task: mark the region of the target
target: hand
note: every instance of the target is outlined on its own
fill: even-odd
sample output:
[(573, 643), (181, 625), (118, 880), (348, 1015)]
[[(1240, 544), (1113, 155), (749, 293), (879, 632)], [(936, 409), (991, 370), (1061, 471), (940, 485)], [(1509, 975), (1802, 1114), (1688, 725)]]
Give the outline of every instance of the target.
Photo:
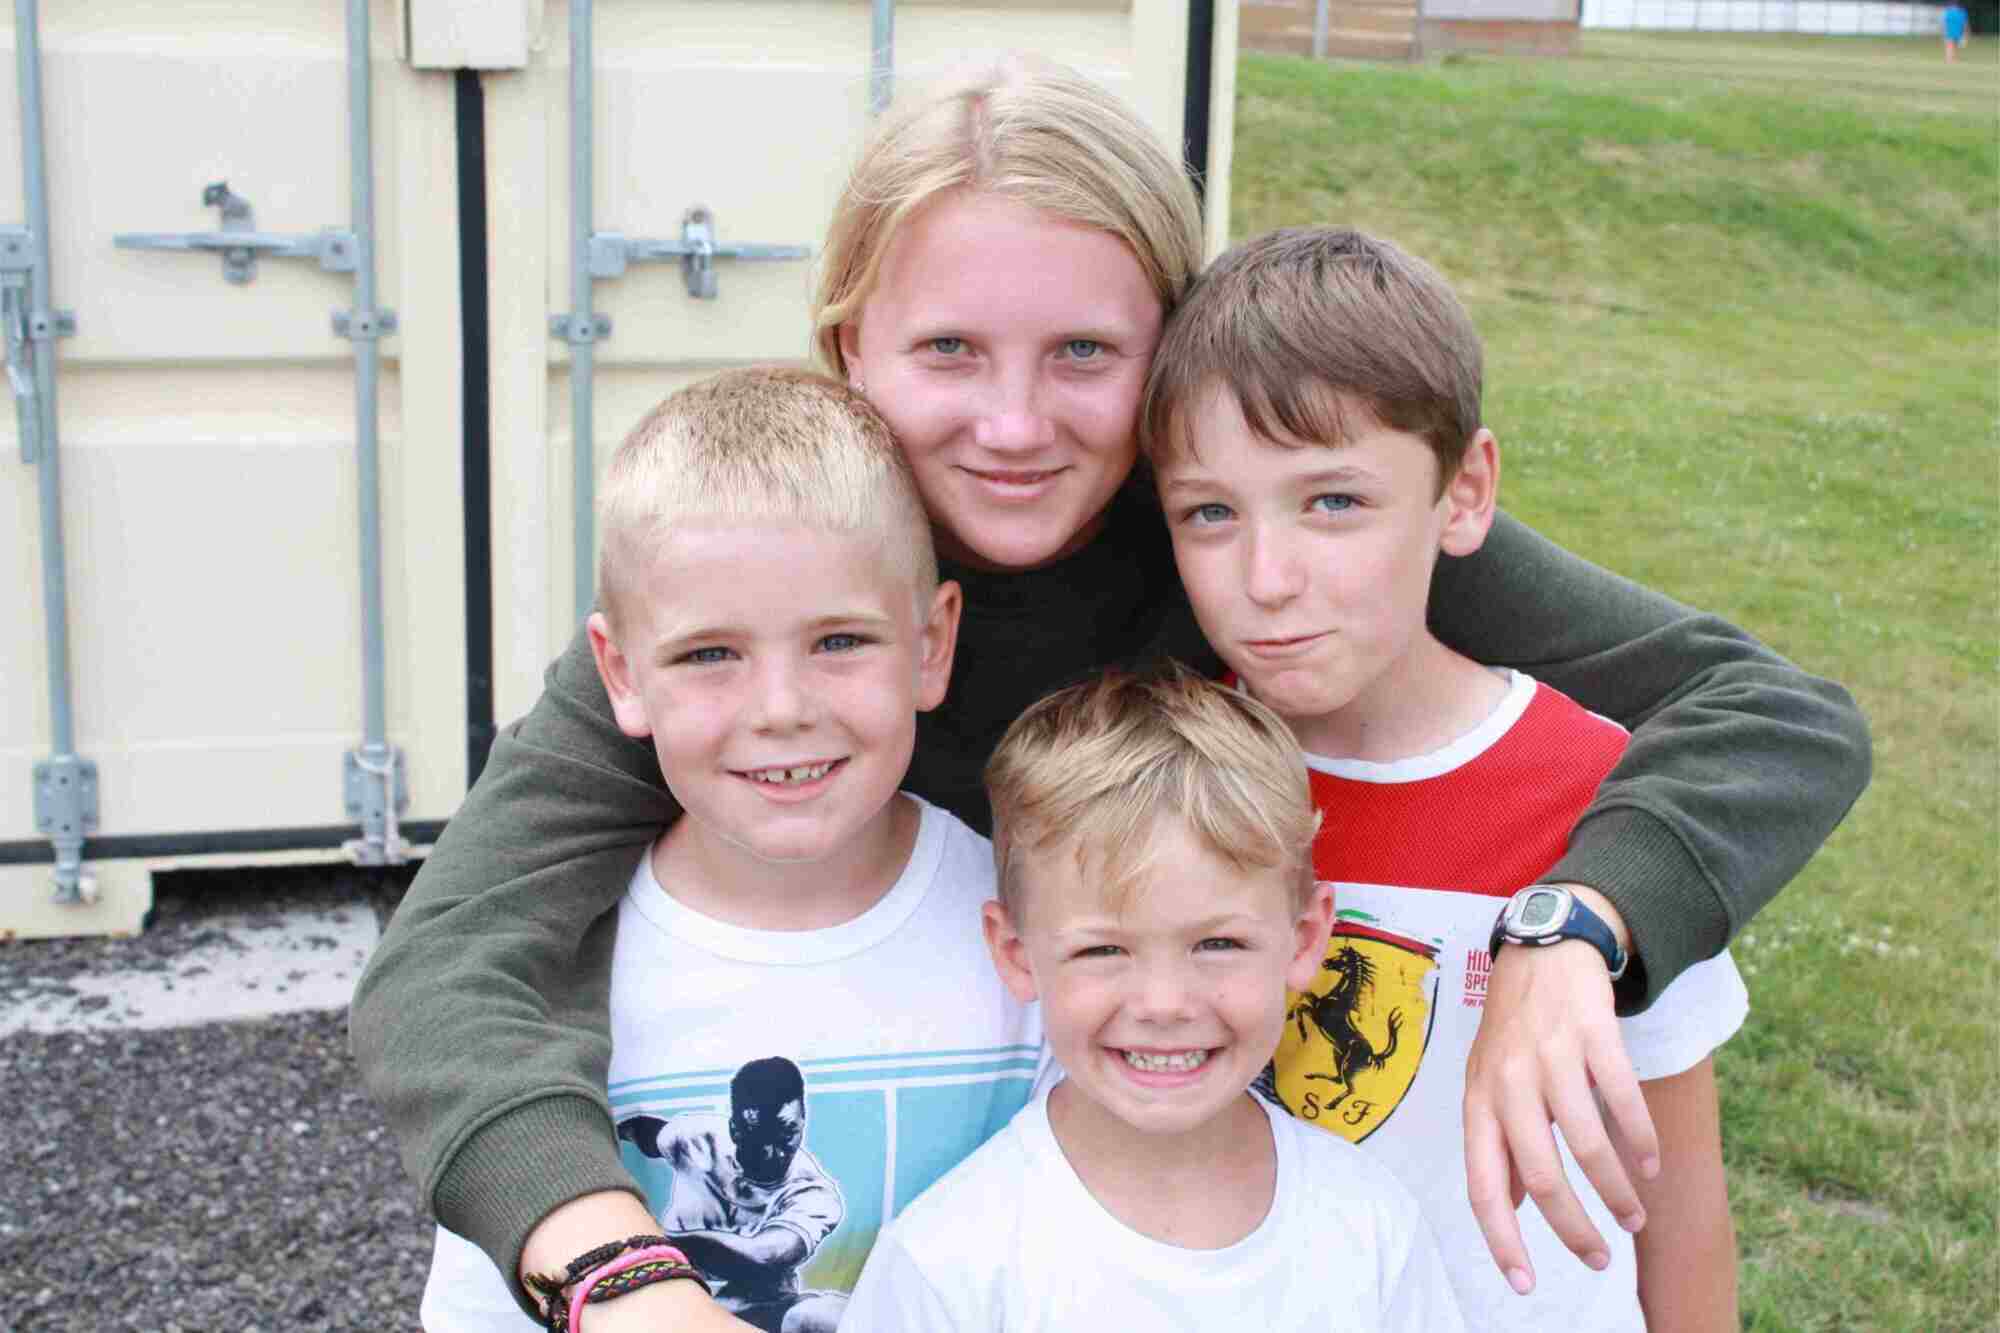
[[(529, 1234), (523, 1256), (522, 1272), (560, 1273), (571, 1258), (601, 1244), (634, 1236), (660, 1233), (660, 1224), (637, 1196), (620, 1190), (582, 1196), (553, 1211)], [(719, 1333), (742, 1333), (752, 1327), (724, 1311), (698, 1282), (677, 1280), (656, 1284), (586, 1308), (580, 1333)]]
[[(1659, 1141), (1617, 1027), (1611, 980), (1601, 955), (1583, 940), (1545, 947), (1503, 946), (1495, 957), (1482, 1018), (1468, 1061), (1464, 1107), (1467, 1185), (1472, 1208), (1496, 1263), (1518, 1293), (1532, 1291), (1535, 1279), (1515, 1213), (1524, 1194), (1531, 1195), (1552, 1230), (1585, 1263), (1600, 1270), (1610, 1262), (1607, 1248), (1569, 1185), (1549, 1126), (1553, 1120), (1588, 1179), (1621, 1226), (1636, 1233), (1646, 1216), (1626, 1169), (1628, 1161), (1649, 1180), (1659, 1172)], [(1622, 921), (1605, 898), (1586, 888), (1568, 886), (1610, 923), (1626, 945)], [(1607, 1129), (1597, 1096), (1619, 1132), (1617, 1140)]]

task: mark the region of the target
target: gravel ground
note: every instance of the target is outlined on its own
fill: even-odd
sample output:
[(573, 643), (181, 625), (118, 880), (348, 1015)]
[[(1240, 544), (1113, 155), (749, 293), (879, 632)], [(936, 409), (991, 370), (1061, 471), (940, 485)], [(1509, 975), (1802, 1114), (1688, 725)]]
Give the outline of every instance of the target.
[[(0, 1333), (90, 1333), (121, 1328), (161, 1333), (415, 1328), (417, 1303), (428, 1263), (432, 1222), (402, 1171), (385, 1123), (358, 1084), (347, 1048), (344, 1013), (307, 1013), (195, 1028), (45, 1036), (20, 1033), (0, 1040)], [(286, 905), (355, 904), (386, 914), (401, 893), (398, 879), (344, 868), (162, 875), (149, 930), (133, 940), (22, 941), (0, 945), (0, 988), (60, 984), (62, 977), (105, 967), (161, 968), (202, 931), (205, 916)]]

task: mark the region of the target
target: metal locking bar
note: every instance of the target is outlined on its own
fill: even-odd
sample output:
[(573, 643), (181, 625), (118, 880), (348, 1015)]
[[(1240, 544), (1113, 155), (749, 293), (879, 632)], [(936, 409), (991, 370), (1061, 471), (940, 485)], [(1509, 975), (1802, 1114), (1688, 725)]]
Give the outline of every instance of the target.
[(871, 15), (870, 103), (872, 113), (879, 115), (889, 107), (893, 99), (894, 0), (872, 0)]
[[(698, 205), (684, 213), (680, 238), (657, 240), (594, 232), (594, 115), (593, 0), (569, 0), (570, 238), (571, 309), (549, 319), (550, 335), (569, 344), (572, 432), (572, 535), (574, 606), (578, 623), (589, 615), (595, 603), (594, 572), (594, 378), (595, 344), (611, 335), (612, 320), (593, 309), (593, 280), (621, 275), (631, 262), (679, 258), (689, 296), (712, 301), (718, 294), (715, 259), (773, 260), (810, 258), (810, 247), (787, 245), (717, 245), (711, 210)], [(886, 51), (879, 33), (876, 46)]]
[(333, 272), (355, 272), (359, 248), (354, 231), (329, 227), (312, 234), (288, 235), (255, 231), (251, 203), (231, 191), (225, 180), (206, 185), (201, 196), (204, 205), (221, 209), (222, 231), (197, 233), (123, 233), (114, 238), (119, 248), (212, 252), (221, 254), (225, 280), (237, 285), (254, 281), (256, 260), (260, 253), (278, 257), (309, 257), (317, 260), (323, 269)]
[(810, 259), (811, 248), (801, 245), (750, 243), (721, 244), (716, 241), (713, 215), (705, 206), (697, 205), (684, 212), (680, 239), (674, 240), (627, 237), (616, 233), (594, 233), (589, 240), (589, 274), (594, 278), (621, 277), (630, 263), (679, 258), (688, 295), (700, 299), (715, 299), (719, 293), (714, 261), (720, 259), (759, 261)]
[(41, 565), (50, 705), (50, 757), (34, 764), (34, 827), (52, 843), (54, 902), (85, 905), (96, 898), (95, 878), (83, 868), (85, 838), (98, 824), (97, 765), (75, 753), (67, 610), (67, 566), (63, 527), (54, 340), (76, 332), (74, 315), (49, 308), (52, 284), (38, 0), (15, 0), (15, 37), (26, 226), (0, 229), (0, 322), (4, 322), (8, 379), (16, 404), (24, 461), (37, 467)]

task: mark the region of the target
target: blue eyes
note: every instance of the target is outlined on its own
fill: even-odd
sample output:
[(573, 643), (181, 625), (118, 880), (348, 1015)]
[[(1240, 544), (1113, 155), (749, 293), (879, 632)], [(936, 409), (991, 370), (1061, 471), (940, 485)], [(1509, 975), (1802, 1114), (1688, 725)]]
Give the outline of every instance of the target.
[[(814, 651), (835, 654), (851, 653), (863, 648), (875, 641), (865, 635), (848, 631), (823, 636), (814, 642)], [(736, 650), (723, 646), (706, 646), (687, 651), (675, 659), (676, 664), (701, 665), (717, 665), (736, 660), (738, 656)]]
[[(1210, 526), (1228, 522), (1237, 517), (1229, 505), (1218, 502), (1207, 502), (1191, 506), (1182, 512), (1182, 521), (1191, 526)], [(1307, 511), (1322, 514), (1343, 514), (1355, 509), (1359, 502), (1355, 496), (1347, 493), (1330, 493), (1313, 496), (1307, 503)]]
[[(1062, 355), (1072, 361), (1078, 362), (1095, 360), (1105, 352), (1105, 345), (1098, 340), (1086, 338), (1076, 338), (1065, 341), (1062, 345)], [(923, 345), (926, 350), (935, 355), (953, 358), (963, 355), (969, 350), (965, 338), (947, 335), (927, 339)]]
[[(1233, 937), (1208, 937), (1198, 942), (1194, 947), (1194, 952), (1229, 952), (1246, 950), (1250, 947), (1245, 940)], [(1072, 956), (1077, 959), (1094, 959), (1118, 957), (1124, 955), (1125, 949), (1120, 945), (1104, 944), (1080, 949)]]

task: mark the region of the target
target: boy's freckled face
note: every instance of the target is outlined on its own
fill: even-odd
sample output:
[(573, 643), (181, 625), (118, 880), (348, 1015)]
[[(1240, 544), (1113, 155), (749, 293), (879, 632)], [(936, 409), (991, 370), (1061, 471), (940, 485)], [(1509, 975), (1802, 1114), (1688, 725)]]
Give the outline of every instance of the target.
[(1103, 1114), (1140, 1133), (1178, 1135), (1206, 1125), (1245, 1092), (1275, 1051), (1286, 1012), (1286, 988), (1306, 985), (1325, 943), (1331, 889), (1316, 890), (1315, 910), (1295, 915), (1293, 871), (1236, 869), (1178, 818), (1162, 817), (1151, 840), (1154, 864), (1122, 898), (1109, 893), (1087, 858), (1081, 868), (1066, 845), (1031, 854), (1023, 871), (1021, 929), (1016, 933), (997, 904), (988, 904), (989, 934), (1003, 978), (1021, 999), (1040, 999), (1050, 1045), (1089, 1114)]
[(1397, 688), (1402, 666), (1424, 638), (1431, 576), (1438, 554), (1462, 544), (1454, 495), (1438, 496), (1436, 456), (1421, 438), (1363, 420), (1355, 438), (1340, 447), (1276, 445), (1251, 433), (1233, 395), (1210, 393), (1189, 410), (1198, 457), (1183, 456), (1160, 468), (1158, 478), (1179, 571), (1207, 640), (1254, 696), (1285, 718), (1308, 751), (1340, 752), (1316, 738), (1316, 720), (1357, 705), (1366, 712)]
[[(651, 737), (665, 780), (699, 834), (765, 862), (812, 862), (839, 851), (881, 814), (904, 777), (913, 749), (916, 711), (939, 703), (949, 672), (951, 623), (939, 624), (936, 600), (920, 609), (912, 578), (884, 556), (881, 537), (764, 523), (685, 524), (660, 539), (646, 568), (633, 571), (621, 601), (626, 617), (617, 634), (629, 688), (612, 691), (614, 711), (627, 734)], [(941, 668), (931, 655), (940, 634), (947, 636)]]

